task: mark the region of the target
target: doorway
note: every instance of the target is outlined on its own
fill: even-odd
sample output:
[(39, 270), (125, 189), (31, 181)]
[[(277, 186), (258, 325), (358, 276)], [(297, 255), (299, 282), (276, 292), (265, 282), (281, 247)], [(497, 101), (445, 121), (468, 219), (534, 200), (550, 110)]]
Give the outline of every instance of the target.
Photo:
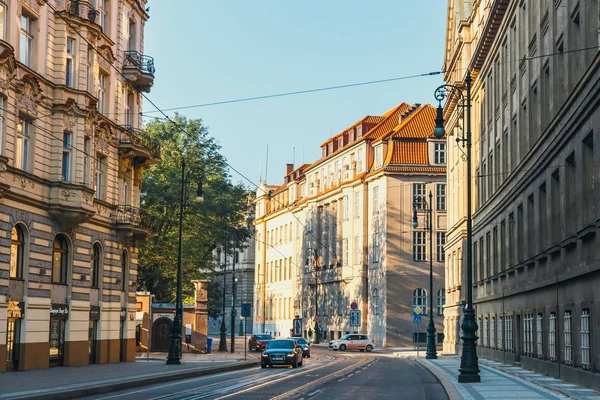
[(153, 323), (152, 330), (152, 346), (151, 350), (155, 352), (168, 352), (169, 350), (171, 330), (172, 328), (172, 321), (168, 318), (163, 317), (158, 319)]
[(119, 357), (120, 362), (122, 362), (126, 361), (126, 353), (125, 346), (126, 342), (125, 327), (125, 321), (121, 320), (120, 323), (119, 331), (120, 353), (120, 359)]
[(20, 344), (19, 340), (20, 334), (20, 326), (21, 320), (16, 318), (8, 318), (7, 325), (6, 348), (7, 352), (6, 363), (6, 369), (10, 371), (11, 370), (18, 370), (19, 358), (19, 352)]
[(65, 328), (65, 324), (66, 320), (62, 319), (50, 318), (50, 336), (49, 341), (50, 347), (50, 351), (49, 355), (50, 359), (50, 367), (58, 366), (62, 366), (64, 361), (64, 348)]
[(96, 364), (96, 358), (97, 336), (97, 320), (90, 320), (89, 323), (88, 333), (89, 349), (89, 364)]
[(522, 339), (521, 316), (517, 314), (516, 317), (516, 327), (514, 344), (515, 352), (515, 362), (520, 362), (520, 358), (522, 345)]

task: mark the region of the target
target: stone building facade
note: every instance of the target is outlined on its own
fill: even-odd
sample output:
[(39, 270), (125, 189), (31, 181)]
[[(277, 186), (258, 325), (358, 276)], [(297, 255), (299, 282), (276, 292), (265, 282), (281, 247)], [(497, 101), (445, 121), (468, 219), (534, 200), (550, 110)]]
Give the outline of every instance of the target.
[[(598, 148), (600, 113), (597, 105), (600, 77), (599, 1), (559, 0), (496, 0), (462, 1), (449, 0), (448, 5), (448, 28), (444, 70), (446, 82), (462, 86), (468, 69), (474, 78), (472, 95), (473, 149), (473, 276), (474, 301), (479, 329), (478, 356), (505, 362), (520, 362), (522, 366), (581, 385), (600, 388), (597, 370), (600, 365), (600, 304), (596, 291), (600, 284), (599, 220), (600, 194), (597, 187), (600, 156)], [(463, 293), (466, 271), (460, 267), (464, 258), (466, 166), (461, 160), (460, 147), (449, 145), (449, 223), (447, 253), (448, 300), (446, 308), (446, 351), (457, 352)], [(446, 130), (451, 144), (464, 126), (463, 110), (450, 101), (445, 107)]]
[(143, 33), (147, 16), (145, 0), (108, 0), (70, 1), (13, 0), (0, 2), (0, 125), (0, 369), (30, 370), (52, 366), (133, 361), (135, 356), (135, 295), (138, 245), (149, 233), (143, 226), (144, 219), (138, 208), (142, 171), (160, 158), (158, 145), (148, 140), (141, 130), (141, 91), (149, 92), (154, 79), (153, 59), (143, 55)]
[[(429, 261), (433, 256), (434, 286), (434, 303), (441, 302), (434, 312), (441, 312), (444, 299), (443, 263), (446, 221), (446, 184), (445, 141), (432, 138), (435, 111), (431, 106), (402, 103), (380, 116), (367, 116), (322, 144), (322, 157), (313, 163), (294, 169), (292, 164), (287, 166), (284, 185), (276, 187), (264, 186), (259, 189), (256, 202), (257, 258), (255, 283), (256, 321), (266, 319), (261, 330), (278, 335), (289, 335), (294, 318), (302, 320), (302, 335), (311, 339), (317, 323), (321, 330), (321, 340), (336, 338), (353, 331), (371, 334), (378, 346), (412, 346), (414, 340), (413, 309), (415, 305), (423, 305), (429, 314)], [(433, 194), (432, 231), (434, 255), (429, 252), (429, 238), (424, 202), (431, 190)], [(413, 205), (417, 199), (419, 226), (412, 229)], [(358, 310), (361, 314), (356, 324), (350, 324), (351, 310)], [(442, 333), (442, 319), (438, 318), (436, 324), (438, 332)]]

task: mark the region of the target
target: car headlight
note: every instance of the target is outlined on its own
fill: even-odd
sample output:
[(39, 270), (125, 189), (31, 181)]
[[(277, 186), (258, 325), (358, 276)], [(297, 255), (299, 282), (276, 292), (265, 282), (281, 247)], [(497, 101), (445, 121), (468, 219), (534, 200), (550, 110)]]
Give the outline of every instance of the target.
[(288, 357), (292, 357), (296, 354), (293, 352), (289, 353), (287, 355)]
[(267, 354), (263, 353), (262, 356), (263, 358), (267, 358), (270, 356)]

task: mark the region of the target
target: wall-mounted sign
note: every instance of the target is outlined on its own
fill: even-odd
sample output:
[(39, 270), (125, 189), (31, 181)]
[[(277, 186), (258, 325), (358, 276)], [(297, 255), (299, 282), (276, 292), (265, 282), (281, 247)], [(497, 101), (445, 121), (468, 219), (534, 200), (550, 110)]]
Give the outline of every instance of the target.
[(50, 312), (50, 316), (51, 318), (64, 319), (68, 319), (69, 314), (69, 310), (68, 305), (64, 304), (51, 304)]
[(171, 320), (174, 320), (174, 313), (154, 313), (153, 315), (152, 313), (153, 319), (153, 321), (155, 321), (160, 318), (167, 318)]
[(351, 309), (353, 310), (357, 310), (358, 308), (358, 304), (356, 302), (352, 302), (351, 305)]
[(127, 310), (124, 308), (122, 308), (120, 312), (120, 319), (121, 321), (125, 321), (127, 318)]
[(91, 306), (89, 313), (89, 319), (93, 321), (94, 320), (99, 320), (100, 318), (100, 307), (98, 306)]
[(24, 316), (24, 307), (23, 302), (13, 301), (9, 300), (8, 302), (7, 317), (10, 318), (23, 318)]

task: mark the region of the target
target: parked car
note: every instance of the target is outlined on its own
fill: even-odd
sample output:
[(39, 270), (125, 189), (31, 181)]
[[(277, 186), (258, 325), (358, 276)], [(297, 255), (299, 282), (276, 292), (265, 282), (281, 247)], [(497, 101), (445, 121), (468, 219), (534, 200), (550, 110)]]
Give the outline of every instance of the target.
[(266, 368), (267, 366), (284, 365), (290, 365), (294, 368), (301, 366), (303, 362), (302, 349), (294, 339), (278, 339), (276, 340), (271, 340), (267, 345), (261, 356), (261, 368)]
[(349, 350), (355, 350), (371, 352), (373, 350), (375, 343), (373, 339), (370, 336), (362, 334), (348, 334), (337, 340), (331, 340), (329, 343), (329, 348), (342, 351)]
[(248, 347), (250, 351), (254, 350), (255, 351), (263, 351), (268, 343), (273, 339), (270, 334), (255, 334), (250, 337), (250, 338), (248, 342)]
[(304, 338), (300, 337), (293, 337), (289, 339), (291, 339), (295, 340), (298, 345), (302, 348), (303, 353), (303, 357), (308, 358), (310, 358), (310, 345)]

